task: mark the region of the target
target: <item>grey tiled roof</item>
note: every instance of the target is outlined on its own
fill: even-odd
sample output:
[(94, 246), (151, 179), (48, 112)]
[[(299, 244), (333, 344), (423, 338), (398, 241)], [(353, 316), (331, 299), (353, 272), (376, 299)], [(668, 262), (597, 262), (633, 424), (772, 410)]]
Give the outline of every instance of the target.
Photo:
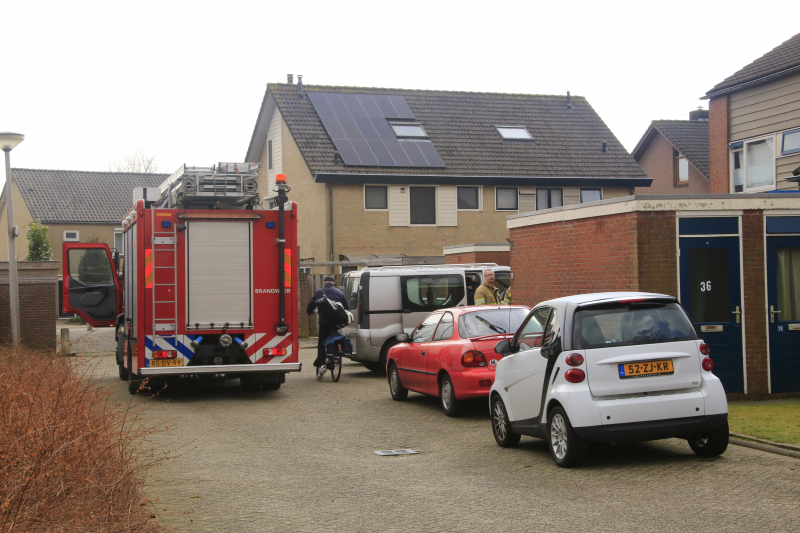
[(707, 121), (680, 120), (656, 120), (651, 123), (660, 133), (672, 143), (674, 147), (688, 159), (705, 177), (709, 178), (709, 143), (708, 139), (709, 125)]
[[(326, 86), (304, 86), (305, 92), (324, 92), (395, 95), (402, 95), (446, 164), (446, 168), (414, 168), (347, 166), (336, 162), (334, 156), (335, 148), (309, 98), (298, 98), (297, 85), (269, 84), (266, 95), (271, 92), (312, 173), (432, 175), (455, 176), (564, 177), (647, 178), (644, 173), (584, 97), (573, 96), (571, 102), (574, 108), (568, 109), (566, 96), (484, 93)], [(536, 142), (504, 141), (493, 127), (497, 125), (521, 125), (527, 127)], [(254, 132), (249, 153), (261, 148), (252, 146), (257, 136)], [(602, 142), (607, 142), (607, 153), (602, 152)]]
[(133, 191), (135, 187), (156, 187), (167, 178), (168, 174), (150, 174), (24, 169), (12, 169), (13, 177), (33, 218), (46, 223), (75, 222), (92, 223), (119, 223), (132, 205)]
[(709, 95), (720, 91), (792, 68), (800, 66), (800, 34), (799, 33), (772, 50), (719, 83), (705, 94)]

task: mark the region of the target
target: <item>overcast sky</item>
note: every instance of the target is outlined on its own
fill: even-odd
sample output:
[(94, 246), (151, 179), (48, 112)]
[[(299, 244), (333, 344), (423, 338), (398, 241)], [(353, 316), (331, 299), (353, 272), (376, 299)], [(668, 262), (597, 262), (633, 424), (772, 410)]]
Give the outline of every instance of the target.
[(267, 82), (285, 82), (287, 73), (302, 74), (308, 84), (546, 94), (584, 95), (630, 152), (652, 119), (688, 119), (688, 112), (708, 103), (699, 99), (709, 88), (800, 31), (800, 1), (776, 5), (727, 1), (620, 2), (458, 1), (236, 1), (10, 0), (3, 3), (0, 102), (0, 131), (22, 132), (27, 139), (11, 152), (12, 168), (107, 170), (111, 162), (139, 149), (153, 156), (163, 172), (173, 172), (182, 162), (196, 167), (244, 159)]

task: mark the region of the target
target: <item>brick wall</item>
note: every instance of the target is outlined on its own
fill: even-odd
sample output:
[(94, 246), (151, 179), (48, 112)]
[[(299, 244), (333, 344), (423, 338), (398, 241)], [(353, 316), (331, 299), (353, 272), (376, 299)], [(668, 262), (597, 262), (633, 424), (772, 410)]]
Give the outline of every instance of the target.
[(660, 134), (656, 133), (648, 146), (638, 161), (640, 167), (653, 181), (650, 187), (636, 187), (636, 194), (709, 194), (709, 181), (690, 164), (688, 184), (676, 185), (674, 179), (674, 161), (673, 146)]
[(743, 297), (745, 312), (745, 345), (748, 399), (764, 399), (768, 397), (768, 345), (765, 333), (767, 328), (766, 317), (765, 285), (764, 242), (763, 211), (744, 211), (742, 222), (742, 245), (744, 293)]
[[(20, 332), (21, 342), (27, 346), (42, 349), (56, 349), (56, 323), (57, 275), (60, 262), (18, 262), (20, 320)], [(11, 343), (10, 307), (8, 277), (8, 263), (3, 261), (0, 265), (0, 343)]]
[(639, 212), (637, 217), (638, 221), (637, 243), (638, 251), (638, 286), (636, 290), (666, 294), (678, 297), (677, 277), (678, 273), (678, 263), (676, 235), (676, 218), (674, 210), (661, 212)]
[(610, 291), (637, 290), (638, 271), (637, 266), (638, 246), (636, 226), (637, 213), (625, 213), (564, 222), (556, 222), (511, 229), (511, 238), (514, 243), (511, 255), (511, 269), (515, 272), (514, 291), (515, 302), (532, 305), (544, 300), (574, 294)]
[(709, 139), (710, 193), (715, 194), (725, 194), (730, 193), (729, 164), (728, 144), (729, 138), (729, 97), (727, 95), (711, 99), (709, 106)]

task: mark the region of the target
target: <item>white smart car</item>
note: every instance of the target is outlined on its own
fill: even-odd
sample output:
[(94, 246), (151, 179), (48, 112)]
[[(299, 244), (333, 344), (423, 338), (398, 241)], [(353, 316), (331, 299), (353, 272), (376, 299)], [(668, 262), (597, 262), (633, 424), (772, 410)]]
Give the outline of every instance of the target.
[(673, 297), (659, 294), (629, 292), (585, 294), (551, 300), (538, 304), (522, 323), (511, 341), (503, 340), (496, 345), (495, 351), (505, 355), (496, 366), (495, 380), (489, 395), (493, 434), (501, 447), (516, 446), (522, 434), (546, 439), (557, 466), (576, 466), (585, 458), (588, 442), (618, 442), (678, 437), (687, 439), (693, 451), (702, 456), (716, 456), (724, 453), (728, 443), (727, 401), (721, 381), (711, 372), (713, 366), (708, 347), (697, 335), (686, 313)]

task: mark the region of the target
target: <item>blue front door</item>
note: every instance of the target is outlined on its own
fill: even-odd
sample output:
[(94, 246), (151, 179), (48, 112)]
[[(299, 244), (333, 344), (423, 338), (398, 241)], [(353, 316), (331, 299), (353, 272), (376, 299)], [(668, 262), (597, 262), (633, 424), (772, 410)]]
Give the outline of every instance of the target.
[(690, 317), (699, 335), (710, 347), (710, 356), (714, 363), (713, 373), (720, 378), (726, 393), (744, 393), (744, 372), (743, 368), (741, 282), (739, 241), (738, 237), (680, 237), (680, 301)]
[(767, 236), (767, 304), (770, 358), (770, 380), (772, 393), (800, 392), (800, 236)]

